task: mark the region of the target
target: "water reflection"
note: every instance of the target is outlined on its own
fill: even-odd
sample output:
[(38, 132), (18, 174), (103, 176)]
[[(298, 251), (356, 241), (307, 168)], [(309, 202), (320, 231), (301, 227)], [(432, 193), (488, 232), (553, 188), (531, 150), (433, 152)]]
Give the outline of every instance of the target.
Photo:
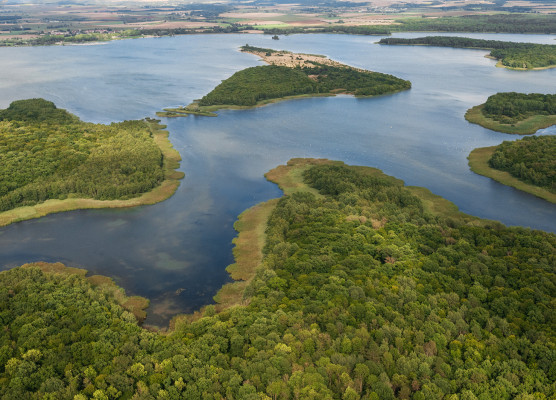
[[(484, 58), (486, 51), (437, 48), (375, 45), (375, 37), (336, 35), (293, 35), (280, 39), (280, 48), (301, 52), (324, 54), (354, 66), (395, 74), (414, 83), (411, 91), (372, 99), (357, 99), (347, 96), (296, 100), (251, 110), (221, 112), (218, 118), (193, 117), (167, 120), (170, 138), (183, 157), (181, 169), (187, 174), (174, 197), (160, 204), (124, 210), (84, 210), (53, 215), (0, 229), (0, 263), (4, 269), (34, 260), (59, 261), (112, 277), (130, 293), (148, 297), (151, 301), (147, 323), (164, 324), (177, 312), (190, 312), (211, 301), (217, 289), (229, 279), (224, 269), (232, 261), (231, 241), (235, 234), (232, 226), (238, 214), (258, 202), (281, 195), (277, 188), (263, 179), (263, 173), (293, 157), (324, 157), (377, 167), (413, 185), (424, 186), (456, 203), (465, 212), (507, 223), (555, 231), (556, 206), (468, 171), (466, 157), (473, 148), (492, 145), (517, 138), (490, 131), (464, 121), (464, 112), (497, 91), (556, 92), (556, 70), (518, 72), (495, 68), (492, 60)], [(100, 46), (78, 46), (0, 49), (0, 108), (19, 98), (44, 97), (80, 116), (85, 121), (107, 122), (151, 116), (163, 107), (186, 104), (203, 95), (235, 71), (261, 63), (254, 56), (240, 53), (236, 49), (247, 42), (264, 48), (278, 45), (267, 36), (258, 35), (210, 35), (119, 41)], [(554, 35), (468, 35), (490, 39), (550, 42)], [(554, 134), (556, 130), (550, 127), (541, 134)]]

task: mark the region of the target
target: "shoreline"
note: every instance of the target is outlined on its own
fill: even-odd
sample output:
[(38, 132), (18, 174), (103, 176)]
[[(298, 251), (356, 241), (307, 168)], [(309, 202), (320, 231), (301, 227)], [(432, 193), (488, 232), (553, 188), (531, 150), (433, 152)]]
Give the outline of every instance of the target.
[[(79, 45), (98, 45), (120, 40), (140, 39), (151, 38), (167, 38), (177, 36), (202, 35), (227, 35), (232, 34), (251, 35), (255, 34), (266, 35), (287, 35), (294, 34), (298, 35), (319, 34), (364, 36), (391, 36), (395, 33), (418, 33), (427, 34), (442, 33), (453, 34), (454, 30), (417, 30), (393, 29), (388, 32), (370, 33), (362, 33), (337, 31), (317, 30), (320, 29), (328, 29), (329, 25), (321, 25), (317, 26), (305, 26), (295, 27), (303, 30), (290, 33), (286, 33), (280, 32), (276, 33), (272, 32), (266, 33), (265, 26), (261, 26), (261, 29), (241, 30), (230, 32), (214, 31), (210, 31), (211, 27), (199, 28), (193, 29), (185, 33), (179, 33), (171, 32), (162, 35), (148, 34), (121, 36), (113, 36), (109, 38), (92, 41), (61, 41), (49, 43), (41, 43), (39, 44), (30, 42), (10, 43), (0, 36), (0, 47), (37, 47), (56, 46)], [(456, 32), (461, 33), (500, 34), (498, 33), (514, 34), (516, 33), (508, 30), (496, 31), (486, 31), (462, 30)], [(532, 35), (548, 35), (543, 31), (535, 32), (522, 32), (517, 34)], [(399, 27), (400, 23), (391, 23), (393, 24), (375, 25), (368, 25), (376, 27)], [(491, 51), (493, 49), (488, 49), (472, 47), (458, 47), (460, 48)], [(338, 29), (345, 28), (352, 28), (358, 26), (346, 25), (338, 25)], [(556, 68), (555, 64), (554, 66), (528, 69), (533, 70), (551, 68)], [(21, 35), (21, 39), (27, 39), (29, 35)], [(509, 69), (524, 70), (528, 70), (526, 69), (504, 67)], [(414, 44), (424, 46), (431, 46), (424, 44)], [(398, 45), (413, 45), (411, 44), (395, 44)], [(46, 35), (41, 35), (40, 37), (46, 37)]]
[[(157, 117), (171, 118), (182, 117), (186, 117), (190, 115), (217, 117), (216, 111), (223, 110), (242, 110), (258, 108), (283, 101), (306, 98), (325, 97), (333, 97), (337, 95), (349, 95), (358, 98), (370, 98), (395, 94), (409, 89), (405, 88), (375, 95), (357, 95), (344, 89), (334, 89), (327, 93), (309, 93), (259, 100), (256, 104), (248, 106), (235, 105), (231, 104), (221, 104), (206, 106), (198, 105), (198, 99), (186, 106), (174, 108), (166, 108), (156, 113)], [(269, 49), (272, 53), (255, 50), (248, 50), (240, 49), (240, 52), (254, 55), (260, 57), (262, 62), (263, 61), (269, 65), (275, 65), (290, 68), (309, 66), (317, 66), (313, 63), (323, 64), (335, 67), (351, 69), (359, 72), (370, 73), (375, 72), (353, 67), (328, 58), (327, 56), (311, 54), (297, 53), (283, 50), (277, 51)]]
[[(281, 197), (259, 203), (241, 213), (234, 224), (234, 228), (238, 233), (231, 243), (235, 245), (233, 249), (234, 263), (227, 266), (226, 270), (233, 281), (225, 284), (219, 289), (213, 298), (216, 303), (203, 306), (200, 310), (189, 314), (178, 314), (172, 318), (166, 332), (176, 331), (176, 326), (197, 320), (213, 312), (220, 312), (236, 306), (245, 306), (249, 304), (249, 300), (245, 295), (245, 291), (259, 270), (264, 268), (263, 260), (264, 256), (263, 249), (266, 242), (266, 230), (268, 219), (281, 198), (298, 191), (310, 192), (316, 195), (321, 196), (316, 189), (312, 189), (302, 182), (302, 175), (303, 171), (313, 165), (324, 163), (339, 163), (324, 159), (290, 159), (286, 165), (281, 165), (272, 169), (264, 175), (267, 180), (278, 185), (283, 192)], [(159, 328), (158, 331), (165, 331), (165, 328)]]
[(467, 156), (469, 168), (475, 173), (487, 177), (507, 186), (526, 192), (556, 205), (556, 194), (550, 192), (542, 188), (526, 183), (511, 175), (510, 173), (492, 168), (488, 165), (488, 161), (498, 146), (492, 146), (490, 147), (476, 148)]
[(482, 126), (484, 128), (499, 132), (510, 134), (525, 135), (531, 135), (536, 133), (540, 129), (544, 129), (556, 124), (556, 115), (535, 115), (511, 125), (501, 123), (491, 118), (485, 116), (482, 112), (484, 104), (482, 104), (468, 109), (465, 114), (465, 119), (469, 122)]
[(179, 186), (179, 182), (185, 175), (184, 173), (176, 170), (179, 166), (181, 158), (177, 150), (174, 149), (169, 139), (169, 132), (164, 130), (165, 126), (151, 120), (146, 120), (152, 133), (154, 142), (158, 145), (163, 155), (165, 179), (161, 183), (161, 184), (150, 191), (133, 198), (124, 200), (99, 200), (88, 198), (67, 198), (63, 200), (57, 199), (50, 199), (38, 204), (11, 209), (0, 213), (0, 227), (6, 226), (16, 222), (43, 217), (50, 214), (81, 209), (124, 208), (154, 204), (167, 199), (173, 195)]
[[(231, 241), (235, 245), (233, 249), (234, 263), (229, 265), (226, 269), (233, 281), (223, 285), (214, 297), (215, 303), (215, 311), (219, 312), (231, 307), (249, 305), (249, 299), (245, 297), (245, 290), (260, 269), (265, 269), (263, 249), (266, 241), (266, 231), (268, 219), (281, 198), (300, 192), (313, 194), (316, 198), (325, 198), (318, 190), (307, 185), (303, 179), (303, 173), (312, 166), (325, 164), (330, 165), (346, 165), (341, 161), (335, 161), (327, 159), (303, 158), (292, 158), (284, 165), (280, 165), (270, 170), (264, 175), (267, 180), (279, 186), (283, 193), (281, 197), (262, 202), (242, 212), (234, 224), (234, 228), (239, 234)], [(349, 166), (366, 174), (394, 181), (410, 190), (413, 194), (420, 198), (426, 210), (435, 215), (444, 215), (474, 225), (481, 225), (491, 221), (463, 213), (454, 203), (435, 194), (426, 188), (414, 186), (405, 186), (403, 181), (392, 176), (387, 175), (379, 169), (365, 166)], [(171, 326), (183, 319), (191, 321), (203, 316), (205, 306), (197, 313), (176, 316), (171, 322)]]
[(495, 66), (495, 67), (518, 71), (538, 71), (556, 68), (556, 65), (551, 65), (543, 67), (527, 68), (523, 68), (511, 67), (507, 66), (502, 63), (502, 60), (496, 58), (489, 55), (484, 56), (490, 59), (497, 60), (499, 60), (498, 61)]
[[(490, 52), (483, 57), (497, 61), (494, 67), (501, 68), (510, 70), (523, 71), (537, 71), (549, 69), (556, 68), (556, 64), (551, 65), (543, 67), (525, 68), (519, 68), (507, 66), (502, 63), (502, 59), (497, 58), (491, 55), (491, 52), (495, 50), (491, 48), (472, 47), (454, 46), (441, 46), (432, 44), (414, 43), (384, 43), (376, 42), (374, 43), (390, 46), (414, 46), (437, 47), (444, 48), (463, 49), (487, 51)], [(444, 33), (441, 31), (431, 31), (428, 33)], [(415, 33), (421, 33), (421, 31), (415, 31)], [(488, 33), (487, 31), (482, 33)]]
[[(281, 197), (262, 202), (242, 212), (234, 224), (234, 228), (239, 234), (231, 241), (235, 245), (233, 249), (234, 263), (227, 266), (226, 270), (234, 282), (224, 284), (214, 297), (215, 303), (215, 311), (219, 312), (231, 307), (237, 306), (248, 305), (250, 300), (245, 297), (245, 290), (258, 271), (265, 268), (263, 260), (264, 256), (263, 251), (266, 240), (266, 231), (268, 219), (281, 198), (300, 192), (313, 194), (316, 198), (325, 198), (318, 190), (307, 185), (303, 179), (303, 173), (312, 166), (325, 164), (330, 165), (346, 165), (341, 161), (335, 161), (327, 159), (303, 158), (292, 158), (284, 165), (280, 165), (270, 170), (264, 175), (267, 180), (279, 186), (283, 193)], [(363, 173), (394, 181), (404, 186), (421, 199), (426, 210), (433, 214), (446, 216), (476, 225), (481, 225), (482, 221), (490, 221), (462, 213), (454, 203), (431, 192), (425, 187), (405, 186), (404, 182), (392, 176), (387, 175), (377, 168), (362, 166), (350, 166)], [(194, 320), (203, 316), (205, 306), (200, 311), (193, 314), (178, 315), (172, 320), (171, 324), (179, 323), (180, 319)]]
[(233, 249), (234, 263), (227, 266), (226, 270), (229, 274), (233, 282), (227, 283), (221, 287), (213, 298), (216, 303), (215, 308), (217, 312), (236, 306), (243, 305), (247, 305), (249, 301), (245, 297), (245, 291), (261, 266), (264, 257), (263, 250), (266, 240), (266, 229), (268, 220), (280, 198), (275, 198), (258, 204), (242, 212), (234, 224), (234, 228), (239, 234), (231, 241), (235, 245)]
[[(36, 262), (22, 265), (23, 268), (38, 267), (46, 273), (76, 274), (87, 280), (95, 289), (99, 288), (114, 297), (117, 303), (134, 315), (143, 329), (165, 335), (174, 332), (180, 325), (185, 325), (204, 317), (208, 317), (234, 307), (243, 307), (249, 305), (250, 299), (245, 294), (253, 278), (265, 268), (263, 249), (266, 243), (266, 230), (269, 217), (281, 198), (300, 192), (310, 193), (317, 197), (324, 197), (318, 190), (308, 186), (303, 180), (303, 172), (315, 165), (346, 165), (341, 161), (310, 158), (292, 158), (284, 165), (279, 165), (265, 174), (267, 180), (278, 185), (283, 192), (283, 196), (257, 204), (241, 213), (234, 224), (234, 228), (238, 233), (232, 242), (235, 246), (233, 249), (234, 263), (227, 266), (226, 270), (233, 281), (223, 285), (214, 296), (215, 303), (202, 306), (199, 310), (189, 314), (176, 314), (166, 327), (150, 326), (143, 326), (142, 323), (146, 317), (150, 299), (138, 296), (125, 296), (125, 290), (116, 284), (111, 277), (100, 275), (86, 276), (88, 270), (66, 266), (61, 263)], [(403, 181), (383, 173), (380, 169), (364, 166), (348, 166), (365, 174), (389, 180), (407, 188), (422, 201), (426, 211), (434, 215), (445, 216), (473, 226), (483, 226), (496, 222), (463, 213), (454, 203), (435, 194), (423, 187), (405, 186)], [(370, 219), (373, 224), (382, 225), (384, 221)], [(356, 219), (362, 217), (354, 215)]]
[[(324, 97), (333, 97), (339, 94), (349, 94), (347, 93), (316, 93), (314, 94), (304, 94), (288, 96), (278, 98), (261, 100), (252, 106), (226, 105), (198, 106), (196, 102), (194, 102), (182, 108), (167, 108), (162, 111), (155, 114), (159, 117), (169, 118), (186, 117), (190, 115), (212, 117), (216, 117), (219, 115), (214, 111), (227, 110), (245, 110), (258, 108), (283, 101), (307, 98)], [(196, 109), (186, 109), (189, 107), (199, 107)], [(359, 97), (377, 97), (375, 96), (356, 96)]]

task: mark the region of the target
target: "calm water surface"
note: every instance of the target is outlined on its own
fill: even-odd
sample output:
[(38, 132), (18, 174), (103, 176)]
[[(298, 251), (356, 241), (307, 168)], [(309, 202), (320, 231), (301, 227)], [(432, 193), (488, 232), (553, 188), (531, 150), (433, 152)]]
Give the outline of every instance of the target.
[[(224, 267), (232, 262), (231, 241), (235, 235), (233, 224), (238, 214), (254, 204), (281, 195), (276, 186), (263, 180), (263, 173), (293, 157), (323, 157), (376, 167), (413, 185), (424, 186), (457, 204), (463, 212), (512, 224), (556, 232), (556, 206), (468, 171), (466, 157), (473, 148), (494, 145), (517, 137), (494, 132), (466, 122), (463, 116), (467, 108), (484, 102), (488, 96), (500, 91), (556, 93), (556, 69), (530, 72), (511, 71), (494, 67), (495, 61), (484, 58), (486, 51), (427, 47), (378, 46), (376, 37), (337, 35), (291, 35), (276, 42), (263, 35), (209, 35), (118, 41), (102, 45), (0, 49), (0, 108), (6, 108), (12, 100), (42, 96), (88, 121), (105, 123), (151, 116), (163, 107), (187, 104), (206, 93), (236, 71), (262, 63), (256, 57), (236, 51), (243, 44), (322, 54), (351, 65), (395, 75), (413, 82), (411, 91), (372, 99), (357, 99), (347, 96), (295, 100), (251, 110), (221, 112), (218, 118), (191, 117), (167, 120), (171, 141), (184, 158), (180, 169), (187, 173), (175, 196), (160, 204), (125, 210), (88, 210), (63, 213), (0, 228), (0, 268), (5, 269), (32, 261), (58, 261), (112, 277), (130, 293), (150, 298), (148, 323), (163, 325), (177, 312), (190, 312), (209, 302), (219, 287), (229, 279)], [(554, 44), (555, 35), (529, 35), (465, 34), (470, 37)], [(537, 134), (555, 134), (554, 126)], [(408, 33), (397, 36), (414, 37), (423, 35)]]

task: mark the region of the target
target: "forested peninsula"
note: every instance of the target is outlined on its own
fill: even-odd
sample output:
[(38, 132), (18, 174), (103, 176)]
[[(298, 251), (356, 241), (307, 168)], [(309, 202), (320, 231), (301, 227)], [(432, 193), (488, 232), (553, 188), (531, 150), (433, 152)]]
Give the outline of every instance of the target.
[(468, 110), (465, 115), (467, 121), (478, 124), (486, 128), (501, 132), (513, 134), (534, 134), (537, 130), (546, 128), (556, 124), (556, 95), (552, 94), (542, 94), (534, 93), (528, 94), (512, 92), (502, 92), (489, 97), (485, 103), (474, 107)]
[(133, 315), (124, 309), (111, 292), (96, 287), (82, 275), (30, 265), (0, 273), (0, 314), (5, 328), (0, 331), (0, 395), (3, 399), (86, 398), (105, 399), (320, 399), (546, 399), (555, 396), (556, 368), (553, 361), (556, 355), (554, 302), (556, 242), (555, 234), (521, 228), (512, 228), (459, 213), (454, 205), (422, 188), (405, 187), (402, 182), (373, 169), (320, 160), (295, 160), (266, 174), (289, 193), (271, 206), (260, 264), (244, 286), (240, 305), (218, 311), (211, 305), (195, 317), (175, 318), (171, 331), (164, 335), (139, 328)]
[(329, 96), (337, 94), (348, 94), (363, 97), (394, 93), (411, 88), (411, 83), (391, 75), (354, 68), (329, 59), (324, 56), (292, 53), (287, 51), (279, 51), (245, 45), (240, 50), (257, 55), (271, 65), (251, 67), (235, 73), (202, 98), (186, 107), (167, 109), (156, 115), (167, 117), (185, 116), (189, 114), (215, 116), (214, 111), (221, 109), (235, 109), (256, 107), (283, 100), (300, 97), (317, 96)]
[(520, 70), (533, 70), (551, 68), (556, 67), (556, 45), (511, 42), (443, 36), (430, 36), (426, 37), (409, 39), (403, 38), (383, 38), (377, 43), (389, 45), (421, 45), (460, 48), (480, 49), (491, 50), (489, 57), (499, 60), (497, 66)]
[(474, 149), (468, 157), (471, 169), (475, 172), (493, 179), (499, 182), (527, 192), (556, 204), (556, 136), (531, 136), (512, 142), (506, 141), (498, 146)]
[(128, 121), (106, 125), (82, 122), (75, 116), (43, 99), (15, 100), (6, 110), (0, 110), (0, 226), (21, 220), (39, 217), (50, 213), (85, 208), (126, 207), (159, 202), (172, 196), (184, 174), (175, 170), (179, 165), (180, 157), (168, 140), (168, 133), (156, 120)]

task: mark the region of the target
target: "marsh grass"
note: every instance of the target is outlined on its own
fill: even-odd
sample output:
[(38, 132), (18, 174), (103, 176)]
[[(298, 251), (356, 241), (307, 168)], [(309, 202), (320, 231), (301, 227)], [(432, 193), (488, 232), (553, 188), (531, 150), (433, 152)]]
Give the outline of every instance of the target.
[(235, 282), (224, 285), (220, 291), (215, 295), (214, 299), (217, 303), (217, 310), (219, 311), (226, 308), (244, 303), (244, 290), (254, 276), (263, 259), (263, 254), (262, 250), (264, 246), (266, 238), (265, 233), (269, 216), (276, 206), (278, 199), (273, 199), (268, 201), (254, 206), (240, 214), (234, 226), (239, 235), (231, 241), (235, 245), (233, 252), (235, 263), (228, 266), (226, 270)]
[(552, 203), (556, 203), (556, 194), (550, 192), (542, 188), (528, 184), (516, 178), (507, 172), (491, 168), (488, 164), (488, 162), (498, 146), (493, 146), (491, 147), (487, 147), (474, 149), (469, 155), (468, 158), (470, 169), (477, 174), (485, 176), (503, 184), (534, 195)]
[[(214, 112), (221, 110), (243, 110), (257, 108), (287, 100), (291, 100), (314, 97), (331, 97), (336, 95), (333, 93), (316, 93), (312, 94), (304, 94), (288, 96), (277, 98), (260, 100), (254, 106), (224, 105), (220, 105), (200, 106), (196, 103), (192, 103), (185, 107), (181, 108), (165, 108), (164, 111), (158, 112), (155, 114), (160, 117), (172, 118), (179, 117), (185, 117), (192, 115), (214, 117), (219, 116)], [(360, 97), (367, 97), (365, 96), (357, 96)]]
[[(233, 252), (235, 262), (226, 268), (234, 282), (225, 284), (214, 297), (216, 304), (207, 306), (191, 314), (178, 315), (170, 321), (169, 331), (173, 331), (181, 325), (197, 320), (214, 312), (218, 312), (236, 306), (244, 306), (249, 304), (249, 299), (244, 295), (246, 290), (257, 271), (264, 267), (262, 250), (265, 244), (266, 238), (267, 221), (280, 199), (273, 199), (257, 205), (243, 212), (233, 226), (239, 233), (233, 240), (234, 247)], [(286, 196), (301, 192), (308, 192), (318, 197), (324, 198), (317, 189), (310, 187), (304, 182), (303, 173), (314, 165), (345, 165), (340, 161), (332, 161), (327, 159), (295, 158), (288, 161), (287, 165), (281, 165), (271, 170), (265, 174), (266, 179), (277, 184)], [(406, 188), (422, 200), (425, 210), (431, 214), (449, 218), (471, 225), (486, 225), (494, 222), (482, 219), (460, 212), (455, 204), (430, 192), (427, 188), (407, 186)], [(387, 180), (397, 185), (404, 185), (403, 181), (385, 174), (380, 170), (375, 168), (362, 166), (351, 166), (356, 170), (361, 173)], [(381, 221), (371, 221), (380, 225)]]
[(484, 105), (478, 105), (468, 110), (465, 115), (465, 119), (470, 122), (483, 126), (485, 128), (504, 133), (524, 135), (534, 134), (537, 130), (546, 128), (556, 124), (556, 115), (539, 115), (533, 116), (512, 124), (503, 124), (495, 120), (485, 116), (482, 111)]
[[(556, 68), (556, 65), (551, 65), (542, 67), (528, 68), (523, 68), (511, 67), (503, 64), (502, 60), (499, 60), (496, 64), (495, 66), (499, 68), (504, 68), (512, 70), (525, 71), (535, 71)], [(487, 55), (486, 58), (495, 59), (493, 60), (498, 60), (497, 58)]]

